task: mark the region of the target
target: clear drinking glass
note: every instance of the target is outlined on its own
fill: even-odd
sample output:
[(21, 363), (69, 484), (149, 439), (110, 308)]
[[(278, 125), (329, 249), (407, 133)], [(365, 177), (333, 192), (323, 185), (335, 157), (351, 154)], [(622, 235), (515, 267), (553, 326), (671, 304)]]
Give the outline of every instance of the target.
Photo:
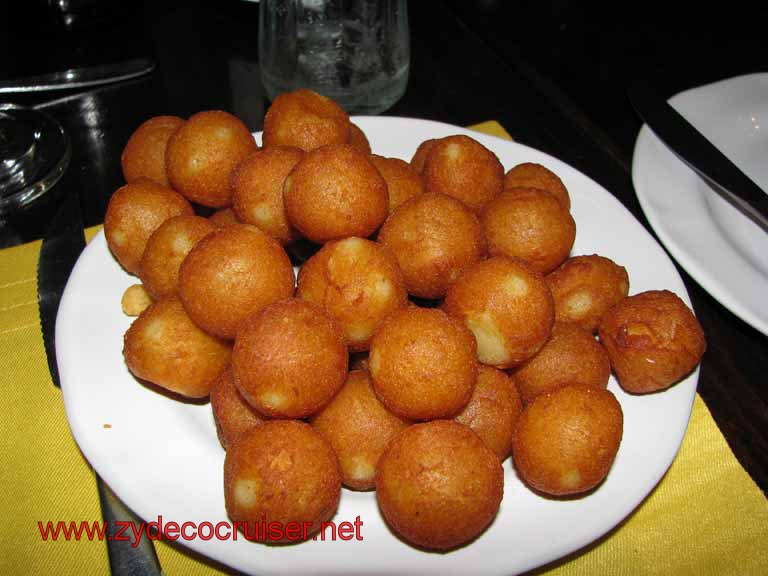
[(301, 88), (312, 89), (333, 99), (352, 114), (376, 114), (389, 108), (403, 95), (408, 81), (410, 50), (407, 10), (407, 0), (260, 0), (259, 55), (262, 79), (267, 96), (273, 100), (280, 93)]

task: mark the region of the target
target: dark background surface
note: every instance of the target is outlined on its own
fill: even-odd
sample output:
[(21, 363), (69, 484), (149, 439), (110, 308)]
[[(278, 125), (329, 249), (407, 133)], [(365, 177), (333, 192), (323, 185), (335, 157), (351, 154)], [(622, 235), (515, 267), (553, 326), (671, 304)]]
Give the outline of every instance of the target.
[[(694, 13), (668, 4), (606, 7), (567, 1), (529, 2), (465, 0), (410, 1), (412, 40), (411, 76), (405, 96), (387, 114), (434, 119), (460, 125), (496, 118), (517, 140), (557, 156), (602, 184), (648, 226), (638, 205), (628, 172), (634, 140), (640, 125), (624, 94), (628, 79), (648, 78), (665, 97), (690, 87), (749, 72), (768, 71), (765, 25), (768, 10), (735, 3), (697, 6)], [(24, 213), (7, 217), (0, 229), (0, 247), (41, 237), (62, 195), (77, 186), (87, 226), (101, 222), (110, 194), (123, 183), (118, 160), (126, 139), (141, 122), (157, 113), (187, 116), (204, 109), (219, 108), (234, 112), (253, 130), (260, 129), (266, 105), (258, 76), (257, 41), (258, 4), (234, 0), (199, 2), (68, 2), (68, 11), (53, 7), (53, 1), (5, 2), (0, 19), (0, 77), (7, 78), (139, 56), (152, 56), (158, 65), (152, 76), (91, 91), (25, 96), (0, 95), (0, 100), (30, 105), (54, 100), (43, 108), (63, 123), (73, 142), (73, 156), (67, 172), (48, 198)], [(768, 489), (768, 339), (729, 313), (681, 270), (710, 345), (702, 364), (699, 390), (739, 460), (763, 489)]]

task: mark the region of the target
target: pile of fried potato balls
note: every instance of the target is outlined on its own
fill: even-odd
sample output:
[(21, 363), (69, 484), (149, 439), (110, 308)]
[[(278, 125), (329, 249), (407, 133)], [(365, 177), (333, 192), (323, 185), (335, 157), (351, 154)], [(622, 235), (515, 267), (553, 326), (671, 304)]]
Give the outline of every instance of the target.
[[(309, 523), (308, 537), (335, 515), (342, 485), (354, 490), (375, 490), (383, 518), (398, 536), (419, 548), (449, 550), (472, 541), (493, 521), (503, 496), (503, 461), (511, 455), (518, 478), (539, 494), (558, 497), (582, 494), (597, 487), (608, 474), (623, 436), (621, 404), (606, 387), (612, 371), (629, 394), (657, 392), (675, 384), (695, 368), (705, 349), (703, 333), (691, 310), (671, 291), (652, 291), (629, 296), (629, 276), (621, 265), (599, 255), (570, 256), (576, 233), (568, 191), (559, 177), (541, 164), (523, 163), (506, 172), (494, 152), (465, 134), (424, 141), (410, 162), (373, 155), (366, 136), (333, 101), (305, 89), (277, 96), (266, 116), (261, 149), (239, 119), (224, 111), (203, 111), (187, 119), (166, 116), (149, 119), (130, 137), (121, 159), (127, 183), (113, 194), (103, 226), (109, 248), (124, 269), (142, 280), (122, 297), (125, 313), (138, 316), (124, 337), (124, 357), (129, 370), (139, 379), (182, 398), (210, 398), (221, 444), (227, 451), (224, 468), (225, 504), (230, 517), (253, 527), (265, 521)], [(301, 242), (315, 247), (295, 278), (291, 258)], [(217, 210), (205, 218), (198, 206)]]

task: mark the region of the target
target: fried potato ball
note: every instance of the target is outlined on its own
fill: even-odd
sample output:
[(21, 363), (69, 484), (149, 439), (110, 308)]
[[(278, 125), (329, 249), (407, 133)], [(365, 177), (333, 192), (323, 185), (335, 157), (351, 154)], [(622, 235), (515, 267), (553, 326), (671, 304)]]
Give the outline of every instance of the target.
[(263, 145), (267, 148), (274, 146), (292, 146), (308, 151), (330, 144), (344, 144), (350, 141), (350, 123), (348, 114), (334, 101), (311, 90), (304, 89), (278, 95), (264, 117)]
[(123, 352), (127, 366), (133, 375), (176, 393), (192, 398), (202, 398), (208, 396), (214, 379), (225, 370), (230, 361), (231, 349), (229, 344), (200, 330), (188, 317), (180, 301), (175, 296), (158, 301), (144, 311), (132, 324), (125, 335)]
[(327, 405), (345, 382), (348, 370), (348, 355), (341, 329), (318, 305), (298, 299), (290, 298), (273, 303), (247, 319), (238, 331), (233, 353), (232, 364), (236, 385), (244, 398), (262, 414), (278, 418), (301, 418), (312, 415)]
[(145, 177), (165, 186), (170, 186), (166, 173), (165, 155), (168, 141), (171, 136), (186, 121), (176, 116), (156, 116), (142, 123), (133, 133), (128, 140), (121, 156), (121, 167), (126, 182), (132, 182), (140, 178)]
[(394, 438), (380, 459), (376, 477), (376, 494), (380, 509), (389, 526), (406, 541), (427, 549), (447, 550), (464, 544), (476, 538), (496, 517), (503, 495), (503, 470), (499, 459), (469, 427), (453, 421), (439, 420), (407, 427)]
[(592, 334), (575, 324), (555, 322), (550, 338), (541, 350), (532, 358), (527, 361), (513, 373), (513, 377), (524, 403), (529, 403), (538, 395), (569, 384), (580, 384), (602, 388), (606, 388), (610, 375), (610, 364), (607, 352), (601, 344), (595, 340)]
[(246, 402), (235, 386), (233, 373), (230, 366), (214, 380), (210, 392), (210, 400), (219, 439), (222, 445), (226, 449), (231, 445), (243, 434), (265, 421), (264, 417)]
[(177, 293), (179, 270), (182, 262), (198, 241), (217, 228), (207, 219), (193, 215), (183, 215), (168, 219), (150, 236), (141, 260), (139, 275), (148, 292), (156, 299)]
[(350, 236), (367, 237), (377, 230), (387, 216), (388, 196), (386, 182), (366, 156), (347, 144), (324, 146), (309, 153), (298, 163), (284, 182), (283, 197), (288, 220), (306, 237), (316, 243), (321, 243)]
[(111, 252), (127, 272), (138, 276), (140, 269), (140, 263), (149, 237), (163, 222), (172, 217), (184, 214), (193, 215), (192, 207), (184, 197), (173, 190), (148, 179), (142, 178), (119, 188), (110, 199), (104, 219), (104, 233)]
[(126, 289), (121, 299), (121, 305), (124, 315), (135, 317), (139, 315), (152, 304), (153, 300), (142, 284), (135, 284)]
[(444, 296), (448, 287), (461, 273), (465, 268), (485, 257), (485, 241), (480, 223), (475, 214), (458, 200), (447, 195), (427, 192), (413, 198), (402, 205), (386, 220), (378, 235), (378, 241), (393, 252), (403, 273), (409, 293), (422, 298), (439, 298)]
[(608, 474), (619, 448), (623, 433), (623, 415), (621, 407), (612, 393), (606, 389), (577, 385), (571, 385), (542, 394), (526, 406), (519, 418), (513, 443), (513, 456), (515, 468), (523, 481), (534, 489), (549, 495), (560, 496), (582, 493), (596, 487)]
[(572, 322), (593, 333), (597, 331), (600, 320), (607, 310), (627, 296), (629, 289), (629, 279), (626, 269), (607, 258), (595, 254), (584, 256), (578, 256), (567, 259), (561, 266), (546, 276), (545, 280), (550, 288), (555, 302), (556, 319), (561, 322)]
[(424, 141), (419, 145), (410, 162), (411, 165), (417, 173), (422, 174), (424, 170), (424, 166), (428, 155), (434, 146), (438, 139), (429, 139)]
[(270, 543), (289, 543), (305, 540), (320, 529), (323, 522), (329, 521), (336, 511), (340, 497), (341, 479), (337, 458), (329, 443), (308, 424), (297, 421), (269, 421), (253, 428), (227, 449), (224, 465), (224, 485), (225, 507), (230, 518), (241, 527), (247, 539)]
[(218, 228), (233, 224), (241, 223), (236, 214), (233, 208), (229, 207), (229, 208), (220, 209), (213, 213), (208, 219), (212, 223)]
[(406, 305), (408, 296), (402, 274), (394, 257), (383, 245), (361, 238), (352, 237), (328, 243), (302, 266), (298, 276), (297, 297), (320, 305), (330, 317), (334, 319), (342, 329), (349, 349), (354, 352), (367, 350), (373, 333), (385, 317)]
[(524, 262), (504, 257), (495, 257), (469, 267), (448, 290), (442, 307), (447, 313), (465, 323), (475, 336), (477, 343), (478, 357), (481, 363), (502, 368), (514, 367), (536, 354), (549, 338), (554, 320), (554, 305), (551, 294), (541, 275)]
[(182, 263), (179, 273), (179, 294), (186, 310), (195, 323), (210, 333), (224, 338), (233, 339), (240, 323), (246, 318), (272, 302), (292, 296), (294, 288), (294, 273), (288, 256), (276, 241), (253, 226), (237, 224), (213, 231), (195, 245)]
[(231, 202), (231, 190), (229, 182), (232, 171), (249, 153), (256, 149), (256, 143), (245, 124), (235, 116), (223, 111), (213, 110), (196, 113), (170, 137), (166, 151), (166, 169), (169, 180), (174, 188), (190, 200), (205, 206), (217, 208), (229, 206)]
[(541, 164), (533, 163), (521, 163), (508, 171), (505, 175), (503, 185), (503, 189), (531, 188), (535, 188), (547, 191), (555, 197), (566, 210), (570, 210), (570, 197), (567, 189), (560, 178), (553, 172)]
[(365, 154), (371, 154), (371, 146), (364, 132), (355, 124), (350, 122), (350, 135), (348, 143), (361, 152)]
[(502, 164), (493, 152), (472, 138), (461, 134), (440, 139), (429, 150), (423, 169), (423, 175), (427, 191), (443, 193), (458, 199), (475, 211), (480, 212), (485, 205), (502, 190), (504, 171)]
[(239, 164), (232, 176), (233, 208), (239, 220), (256, 226), (284, 245), (289, 243), (297, 238), (297, 234), (286, 218), (283, 200), (283, 184), (289, 173), (305, 154), (300, 148), (277, 146), (254, 152)]
[(517, 188), (506, 190), (490, 201), (482, 212), (481, 221), (487, 242), (489, 255), (493, 256), (500, 255), (519, 258), (527, 262), (541, 273), (546, 274), (552, 271), (567, 258), (574, 243), (576, 232), (575, 222), (569, 212), (551, 195), (543, 191), (531, 188), (526, 189)]
[(311, 423), (330, 443), (338, 456), (344, 485), (355, 490), (369, 490), (375, 487), (375, 474), (379, 458), (393, 437), (410, 423), (397, 416), (388, 410), (376, 396), (373, 390), (369, 374), (361, 370), (350, 372), (345, 385), (328, 405), (320, 412), (312, 418)]
[(398, 207), (409, 199), (425, 192), (423, 178), (408, 163), (397, 158), (389, 158), (371, 154), (370, 159), (386, 182), (389, 196), (389, 210), (390, 214)]
[(467, 426), (475, 432), (488, 447), (492, 449), (502, 461), (510, 454), (516, 423), (522, 410), (522, 403), (516, 385), (505, 372), (488, 366), (479, 365), (475, 389), (467, 406), (454, 420)]
[(694, 369), (699, 362), (706, 348), (706, 342), (702, 328), (690, 308), (675, 294), (666, 290), (644, 292), (624, 299), (610, 309), (602, 318), (599, 329), (600, 339), (607, 350), (612, 367), (622, 387), (628, 392), (640, 394), (666, 389), (680, 380)]
[(369, 366), (376, 394), (390, 410), (402, 417), (413, 420), (425, 420), (455, 416), (466, 406), (473, 392), (477, 373), (476, 346), (471, 333), (463, 324), (437, 309), (407, 307), (394, 313), (385, 320), (372, 338), (369, 355)]

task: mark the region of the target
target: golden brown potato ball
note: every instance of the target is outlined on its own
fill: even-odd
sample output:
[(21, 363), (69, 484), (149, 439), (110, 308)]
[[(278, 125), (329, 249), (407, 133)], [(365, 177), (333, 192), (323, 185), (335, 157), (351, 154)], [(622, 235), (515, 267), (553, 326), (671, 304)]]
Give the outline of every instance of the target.
[(215, 378), (225, 370), (230, 361), (231, 349), (229, 344), (200, 330), (189, 318), (179, 300), (172, 297), (158, 301), (144, 311), (131, 325), (124, 337), (124, 357), (129, 370), (137, 377), (184, 396), (195, 398), (207, 397)]
[(612, 367), (621, 385), (626, 391), (639, 394), (653, 392), (667, 388), (680, 380), (694, 369), (699, 362), (706, 348), (706, 343), (702, 328), (690, 309), (679, 297), (669, 290), (643, 292), (624, 299), (610, 309), (602, 318), (599, 329), (600, 340), (607, 350)]
[(463, 324), (437, 309), (406, 307), (388, 317), (376, 332), (371, 342), (369, 357), (369, 366), (376, 394), (388, 408), (400, 416), (412, 420), (424, 420), (456, 416), (466, 405), (474, 389), (477, 371), (476, 346), (471, 333)]
[(513, 444), (513, 457), (516, 470), (523, 481), (534, 489), (549, 495), (562, 496), (585, 492), (597, 486), (608, 474), (621, 442), (623, 431), (623, 415), (621, 407), (612, 393), (606, 389), (580, 385), (570, 385), (537, 396), (523, 411), (518, 421)]
[(586, 331), (576, 324), (555, 322), (550, 338), (540, 351), (516, 370), (513, 375), (519, 392), (526, 404), (542, 393), (570, 384), (580, 384), (602, 388), (606, 388), (610, 375), (610, 364), (607, 352), (601, 344), (595, 340), (591, 332)]
[(392, 438), (410, 423), (397, 416), (388, 410), (375, 395), (368, 372), (360, 370), (351, 372), (344, 386), (328, 405), (319, 413), (312, 418), (311, 423), (331, 444), (338, 456), (344, 485), (356, 490), (368, 490), (374, 488), (376, 468), (380, 457)]
[(283, 200), (283, 184), (289, 173), (305, 154), (300, 148), (276, 146), (268, 149), (256, 151), (239, 164), (232, 176), (233, 208), (239, 220), (256, 226), (284, 245), (296, 239), (297, 234), (286, 218)]
[(213, 213), (208, 219), (212, 223), (218, 228), (233, 224), (241, 223), (236, 214), (233, 208), (229, 207), (229, 208), (220, 209)]
[(166, 173), (165, 154), (168, 141), (170, 137), (185, 121), (181, 118), (174, 116), (156, 116), (142, 123), (130, 137), (121, 155), (121, 163), (124, 179), (129, 182), (145, 177), (165, 186), (170, 186)]
[(182, 262), (197, 242), (214, 230), (216, 226), (206, 219), (195, 215), (182, 215), (168, 219), (150, 236), (141, 260), (139, 276), (148, 292), (156, 299), (177, 293), (179, 270)]
[(294, 288), (294, 273), (289, 259), (282, 247), (273, 239), (253, 226), (238, 224), (215, 230), (196, 244), (183, 261), (179, 273), (179, 293), (186, 310), (195, 323), (210, 333), (224, 338), (233, 339), (240, 323), (246, 318), (272, 302), (292, 296)]
[(128, 287), (125, 291), (121, 299), (121, 306), (124, 314), (128, 316), (134, 317), (139, 315), (154, 302), (153, 300), (142, 284), (135, 284)]
[(411, 165), (417, 173), (422, 174), (424, 170), (424, 166), (428, 155), (434, 146), (438, 139), (429, 139), (424, 141), (419, 145), (410, 162)]
[(458, 199), (475, 211), (480, 212), (485, 205), (502, 190), (504, 170), (502, 165), (494, 153), (472, 138), (461, 134), (440, 139), (430, 148), (424, 165), (423, 174), (427, 191), (443, 193)]
[(439, 298), (444, 296), (448, 287), (461, 273), (465, 268), (482, 259), (485, 254), (485, 241), (480, 223), (475, 214), (459, 201), (452, 197), (436, 193), (424, 193), (413, 198), (402, 205), (386, 220), (378, 235), (378, 241), (393, 252), (403, 273), (409, 293), (422, 298)]
[(506, 190), (490, 201), (482, 212), (481, 221), (487, 242), (489, 255), (493, 256), (500, 255), (519, 258), (527, 262), (541, 273), (547, 274), (561, 264), (568, 256), (575, 240), (576, 230), (575, 222), (569, 212), (551, 195), (541, 190), (531, 188), (525, 189), (518, 188)]
[(395, 158), (389, 158), (371, 154), (370, 159), (386, 182), (389, 196), (389, 210), (390, 214), (398, 207), (409, 199), (425, 191), (423, 179), (409, 164), (402, 160)]
[(448, 290), (443, 306), (446, 312), (464, 322), (474, 334), (477, 342), (478, 357), (481, 363), (502, 368), (514, 367), (536, 354), (548, 339), (554, 322), (554, 306), (551, 294), (541, 275), (524, 262), (504, 257), (495, 257), (469, 267)]
[(323, 522), (329, 521), (335, 513), (340, 498), (341, 480), (337, 458), (329, 443), (308, 424), (297, 421), (267, 421), (247, 432), (227, 449), (224, 465), (224, 492), (226, 509), (229, 516), (241, 528), (247, 539), (270, 543), (287, 543), (303, 541), (319, 530)]
[(439, 420), (407, 427), (394, 438), (380, 459), (376, 477), (376, 494), (380, 509), (389, 526), (406, 541), (427, 549), (447, 550), (462, 545), (476, 538), (496, 517), (503, 495), (503, 470), (499, 459), (471, 429), (454, 421)]
[(505, 174), (503, 189), (534, 188), (545, 190), (554, 196), (566, 210), (570, 210), (570, 198), (567, 189), (560, 178), (553, 172), (541, 164), (533, 163), (521, 163), (510, 170)]
[(310, 152), (299, 162), (285, 181), (283, 191), (285, 207), (289, 222), (305, 236), (314, 242), (321, 243), (350, 236), (368, 237), (382, 224), (388, 213), (388, 195), (386, 183), (377, 170), (366, 156), (348, 144), (324, 146)]
[(119, 188), (110, 199), (104, 219), (104, 230), (106, 239), (111, 252), (127, 272), (138, 276), (140, 269), (140, 263), (149, 237), (163, 222), (172, 217), (183, 214), (192, 215), (194, 210), (185, 198), (173, 190), (148, 179), (142, 178)]
[(328, 243), (302, 266), (298, 276), (297, 297), (318, 304), (337, 322), (344, 332), (345, 340), (351, 351), (367, 350), (374, 331), (389, 314), (406, 305), (408, 296), (402, 274), (394, 257), (383, 245), (361, 238), (351, 237), (346, 239)]
[(522, 410), (522, 403), (517, 389), (514, 383), (505, 372), (488, 366), (479, 365), (475, 389), (467, 406), (454, 420), (469, 427), (492, 449), (501, 460), (505, 459), (510, 453), (516, 423)]
[(578, 256), (567, 259), (561, 266), (546, 276), (545, 280), (550, 288), (555, 302), (556, 319), (561, 322), (572, 322), (591, 332), (596, 332), (601, 318), (609, 308), (620, 301), (628, 295), (629, 281), (626, 269), (607, 258), (593, 254), (586, 256)]
[(190, 200), (205, 206), (219, 208), (231, 205), (231, 190), (229, 183), (232, 171), (249, 153), (256, 149), (256, 143), (245, 124), (235, 116), (223, 111), (214, 110), (196, 113), (170, 137), (166, 152), (166, 169), (169, 180), (174, 188)]
[(361, 152), (365, 154), (371, 154), (371, 146), (364, 132), (355, 124), (350, 122), (350, 135), (348, 143)]
[(246, 402), (235, 386), (233, 373), (230, 366), (214, 380), (210, 392), (210, 400), (218, 435), (222, 446), (226, 449), (236, 441), (241, 435), (265, 421), (264, 417)]
[(346, 380), (348, 368), (348, 355), (341, 329), (318, 305), (298, 299), (291, 298), (275, 302), (247, 319), (237, 333), (232, 362), (236, 385), (244, 398), (262, 414), (279, 418), (301, 418), (312, 415), (327, 405)]
[(267, 111), (264, 121), (263, 142), (264, 147), (281, 146), (290, 146), (299, 148), (305, 151), (310, 151), (325, 145), (349, 143), (350, 137), (350, 123), (348, 114), (334, 101), (311, 90), (303, 89), (278, 95)]

